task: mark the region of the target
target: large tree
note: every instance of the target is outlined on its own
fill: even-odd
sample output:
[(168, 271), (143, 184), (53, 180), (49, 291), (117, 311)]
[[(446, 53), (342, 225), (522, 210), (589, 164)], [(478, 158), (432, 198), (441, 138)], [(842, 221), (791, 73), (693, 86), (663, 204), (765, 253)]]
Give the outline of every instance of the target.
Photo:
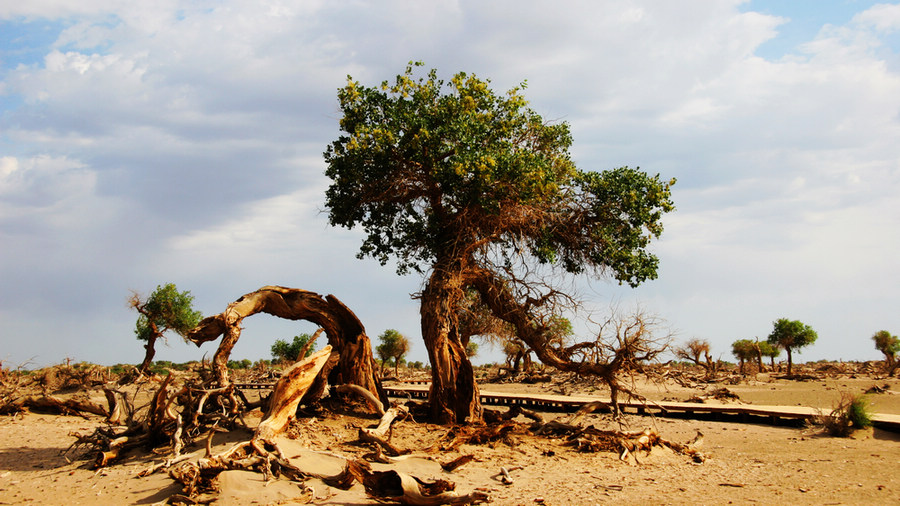
[(797, 320), (790, 320), (786, 318), (781, 318), (773, 323), (773, 330), (768, 337), (767, 341), (771, 344), (784, 349), (787, 354), (787, 375), (792, 376), (792, 351), (813, 344), (817, 339), (817, 333), (809, 326)]
[(447, 84), (433, 71), (417, 78), (413, 64), (392, 83), (366, 87), (351, 79), (339, 90), (341, 135), (326, 150), (327, 174), (333, 181), (325, 197), (331, 225), (353, 228), (361, 225), (366, 233), (358, 257), (371, 256), (385, 264), (394, 259), (399, 274), (417, 271), (427, 278), (420, 296), (421, 329), (432, 366), (431, 413), (437, 420), (448, 423), (480, 420), (482, 414), (472, 368), (466, 353), (459, 316), (468, 289), (474, 289), (494, 315), (513, 325), (519, 337), (543, 359), (561, 363), (562, 356), (537, 350), (547, 346), (544, 336), (552, 321), (547, 303), (560, 296), (554, 288), (536, 294), (534, 275), (566, 273), (606, 274), (633, 286), (656, 276), (658, 261), (645, 247), (662, 232), (661, 216), (672, 209), (670, 182), (628, 167), (600, 172), (579, 171), (568, 153), (572, 141), (568, 124), (548, 122), (528, 107), (522, 93), (523, 85), (500, 95), (491, 91), (489, 81), (458, 72)]
[(145, 357), (139, 368), (140, 373), (145, 373), (151, 364), (155, 355), (155, 344), (158, 339), (163, 338), (166, 332), (173, 331), (185, 338), (191, 329), (197, 326), (202, 317), (201, 313), (193, 309), (193, 302), (194, 298), (189, 291), (179, 291), (173, 282), (158, 286), (148, 297), (144, 298), (134, 291), (129, 299), (129, 305), (139, 313), (134, 332), (137, 338), (145, 342)]

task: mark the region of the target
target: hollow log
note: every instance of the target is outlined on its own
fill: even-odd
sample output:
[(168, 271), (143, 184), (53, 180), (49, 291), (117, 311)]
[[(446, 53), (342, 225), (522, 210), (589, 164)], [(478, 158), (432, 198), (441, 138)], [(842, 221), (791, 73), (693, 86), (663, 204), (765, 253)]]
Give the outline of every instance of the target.
[[(278, 286), (267, 286), (245, 295), (229, 305), (222, 313), (205, 318), (186, 338), (198, 345), (224, 336), (213, 358), (213, 370), (220, 384), (227, 384), (227, 362), (231, 352), (240, 335), (242, 319), (260, 312), (291, 320), (307, 320), (323, 328), (337, 359), (332, 367), (324, 366), (323, 373), (331, 385), (356, 384), (369, 391), (384, 404), (388, 404), (387, 396), (376, 374), (377, 368), (372, 353), (372, 346), (364, 327), (355, 314), (333, 295), (322, 296), (314, 292)], [(313, 387), (312, 391), (321, 391), (325, 389)]]

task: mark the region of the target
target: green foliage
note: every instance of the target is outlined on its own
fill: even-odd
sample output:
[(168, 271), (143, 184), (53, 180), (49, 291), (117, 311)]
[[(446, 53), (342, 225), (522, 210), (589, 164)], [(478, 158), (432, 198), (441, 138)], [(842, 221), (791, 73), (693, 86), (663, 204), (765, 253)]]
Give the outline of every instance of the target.
[(881, 330), (872, 336), (876, 349), (883, 353), (888, 361), (892, 363), (900, 349), (900, 338), (891, 334), (885, 330)]
[(242, 370), (249, 369), (253, 364), (251, 360), (247, 359), (243, 359), (239, 361), (235, 360), (229, 360), (227, 363), (227, 368), (234, 370)]
[(433, 70), (418, 78), (414, 73), (415, 63), (393, 82), (369, 88), (351, 80), (339, 92), (342, 135), (325, 151), (326, 175), (334, 181), (325, 195), (331, 225), (352, 228), (360, 224), (366, 232), (358, 257), (371, 256), (384, 265), (395, 256), (398, 273), (424, 272), (449, 255), (470, 255), (493, 247), (507, 263), (524, 251), (541, 263), (554, 263), (575, 274), (597, 266), (632, 286), (656, 277), (658, 260), (645, 247), (662, 232), (661, 216), (674, 209), (669, 190), (674, 181), (664, 182), (641, 171), (627, 167), (596, 173), (577, 170), (568, 153), (572, 141), (568, 123), (549, 123), (529, 108), (523, 94), (524, 84), (503, 94), (494, 93), (486, 80), (458, 72), (447, 84)]
[(401, 362), (404, 356), (409, 352), (410, 344), (408, 339), (395, 329), (387, 329), (378, 337), (381, 342), (376, 348), (376, 352), (382, 361), (382, 368), (388, 363), (393, 363), (395, 367), (395, 373), (397, 367)]
[(756, 358), (756, 345), (755, 341), (748, 339), (740, 339), (742, 340), (737, 340), (732, 343), (732, 353), (737, 359), (743, 363), (745, 361), (749, 361)]
[(815, 421), (823, 425), (826, 432), (833, 436), (844, 437), (849, 435), (856, 429), (862, 429), (871, 426), (871, 416), (868, 403), (864, 396), (844, 394), (838, 405), (829, 415), (819, 416)]
[(815, 342), (818, 336), (816, 332), (809, 326), (799, 321), (783, 318), (774, 322), (774, 327), (772, 332), (768, 337), (767, 341), (774, 346), (782, 347), (787, 353), (788, 362), (787, 375), (792, 375), (792, 351), (807, 346)]
[(781, 354), (781, 349), (777, 346), (773, 345), (767, 341), (763, 341), (756, 343), (759, 347), (760, 352), (763, 357), (767, 357), (771, 359), (777, 358)]
[(816, 332), (809, 326), (799, 321), (783, 318), (774, 322), (774, 329), (767, 339), (770, 344), (777, 346), (789, 351), (807, 346), (813, 344), (818, 337)]
[(857, 396), (852, 398), (851, 402), (847, 408), (847, 416), (853, 427), (860, 428), (865, 428), (871, 426), (871, 416), (869, 412), (869, 404), (863, 396)]
[(183, 337), (200, 322), (202, 315), (199, 311), (195, 311), (192, 306), (194, 298), (189, 291), (179, 292), (175, 284), (168, 283), (159, 286), (145, 301), (141, 301), (136, 294), (132, 297), (131, 304), (139, 313), (134, 333), (138, 339), (148, 342), (161, 336), (168, 331), (174, 331)]
[(130, 366), (129, 366), (125, 364), (115, 364), (109, 368), (110, 373), (115, 374), (122, 374), (126, 372)]
[(466, 345), (466, 356), (470, 359), (478, 355), (478, 343), (471, 341)]
[(271, 353), (274, 361), (280, 361), (295, 362), (301, 358), (305, 358), (311, 355), (315, 351), (315, 346), (310, 346), (304, 357), (299, 357), (301, 352), (310, 340), (312, 336), (304, 333), (294, 337), (290, 343), (280, 339), (275, 341), (271, 348)]

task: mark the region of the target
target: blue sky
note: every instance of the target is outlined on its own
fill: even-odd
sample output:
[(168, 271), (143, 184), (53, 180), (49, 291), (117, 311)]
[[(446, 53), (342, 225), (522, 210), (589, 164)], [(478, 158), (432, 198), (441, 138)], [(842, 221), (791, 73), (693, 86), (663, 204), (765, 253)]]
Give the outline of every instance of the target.
[[(708, 338), (716, 355), (729, 359), (733, 340), (766, 336), (777, 318), (801, 319), (819, 332), (819, 341), (798, 359), (879, 359), (869, 337), (879, 329), (900, 333), (898, 282), (900, 155), (900, 3), (853, 1), (711, 1), (539, 2), (535, 1), (337, 2), (162, 1), (153, 3), (37, 0), (0, 5), (0, 359), (7, 365), (49, 365), (69, 358), (107, 364), (140, 361), (142, 349), (132, 334), (135, 316), (124, 303), (132, 290), (145, 293), (168, 281), (192, 292), (205, 315), (220, 312), (231, 301), (268, 283), (335, 294), (358, 314), (373, 337), (393, 327), (413, 338), (412, 360), (425, 360), (414, 293), (422, 280), (356, 257), (361, 232), (330, 228), (322, 211), (327, 184), (321, 152), (338, 133), (336, 91), (348, 75), (372, 85), (400, 73), (409, 60), (422, 60), (445, 77), (459, 71), (475, 72), (502, 91), (527, 79), (530, 105), (546, 118), (570, 122), (574, 138), (573, 157), (581, 169), (598, 170), (627, 165), (678, 179), (674, 195), (678, 210), (667, 217), (665, 235), (653, 246), (661, 261), (660, 278), (631, 291), (604, 280), (582, 281), (586, 315), (639, 306), (664, 318), (680, 339)], [(266, 358), (273, 340), (312, 330), (311, 326), (257, 317), (247, 320), (236, 358)], [(158, 358), (182, 361), (212, 354), (213, 344), (197, 349), (173, 337)], [(483, 351), (480, 362), (498, 359), (498, 352)]]

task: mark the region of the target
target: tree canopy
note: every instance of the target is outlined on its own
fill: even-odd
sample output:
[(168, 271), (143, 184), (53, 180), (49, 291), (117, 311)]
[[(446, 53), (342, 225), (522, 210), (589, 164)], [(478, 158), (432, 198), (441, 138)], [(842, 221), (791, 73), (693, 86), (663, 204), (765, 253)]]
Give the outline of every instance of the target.
[(900, 339), (886, 330), (880, 330), (872, 336), (875, 346), (885, 357), (888, 374), (892, 374), (897, 367), (896, 355), (900, 352)]
[(202, 317), (201, 312), (193, 309), (193, 302), (194, 298), (189, 291), (179, 291), (174, 283), (159, 285), (145, 300), (135, 291), (129, 299), (129, 305), (139, 313), (134, 332), (138, 339), (146, 342), (145, 347), (146, 351), (144, 360), (140, 367), (140, 372), (145, 372), (150, 365), (155, 354), (155, 342), (169, 331), (173, 331), (185, 338), (190, 330), (197, 326)]
[(405, 355), (409, 352), (410, 346), (408, 338), (395, 329), (387, 329), (378, 337), (381, 342), (376, 348), (376, 352), (382, 360), (382, 373), (385, 366), (389, 361), (393, 361), (396, 377), (399, 364)]
[(331, 225), (349, 228), (361, 227), (365, 234), (358, 257), (371, 256), (384, 265), (393, 260), (400, 275), (414, 270), (429, 277), (422, 294), (422, 332), (433, 365), (432, 412), (445, 421), (480, 418), (477, 390), (459, 333), (458, 310), (469, 288), (479, 291), (494, 315), (510, 322), (516, 317), (498, 309), (497, 295), (512, 294), (519, 309), (532, 315), (558, 292), (551, 290), (530, 300), (520, 289), (535, 286), (520, 283), (534, 269), (515, 269), (524, 265), (547, 265), (561, 272), (605, 274), (632, 286), (657, 276), (658, 258), (647, 250), (648, 243), (662, 232), (661, 216), (674, 209), (669, 182), (629, 167), (596, 172), (578, 170), (568, 152), (572, 139), (567, 122), (549, 123), (527, 106), (522, 85), (500, 95), (491, 90), (489, 82), (460, 71), (445, 83), (434, 70), (416, 77), (417, 64), (412, 64), (392, 83), (385, 81), (379, 86), (364, 86), (350, 78), (339, 92), (342, 134), (325, 151), (326, 175), (333, 180), (325, 196)]
[(745, 362), (750, 361), (757, 357), (757, 345), (753, 340), (747, 339), (740, 339), (742, 340), (737, 340), (732, 343), (732, 353), (739, 361), (740, 373), (744, 374), (744, 366)]
[(792, 373), (792, 351), (813, 344), (817, 339), (817, 333), (809, 326), (797, 320), (790, 320), (786, 318), (781, 318), (773, 323), (774, 327), (767, 340), (770, 344), (783, 348), (787, 353), (788, 362), (787, 373), (790, 377)]

